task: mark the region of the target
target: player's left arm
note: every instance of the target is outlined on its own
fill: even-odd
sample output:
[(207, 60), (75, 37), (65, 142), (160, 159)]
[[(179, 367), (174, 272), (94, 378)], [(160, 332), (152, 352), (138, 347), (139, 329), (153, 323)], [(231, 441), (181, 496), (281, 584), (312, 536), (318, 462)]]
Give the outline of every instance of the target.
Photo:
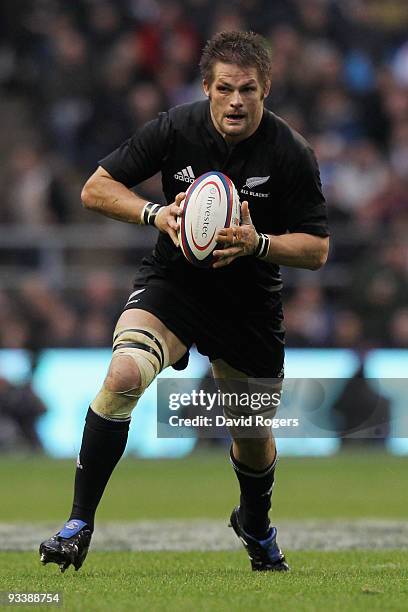
[(265, 238), (260, 236), (252, 222), (247, 202), (242, 202), (241, 215), (241, 227), (224, 229), (219, 232), (219, 242), (224, 248), (213, 253), (217, 259), (213, 267), (221, 267), (230, 263), (237, 257), (250, 255), (257, 256), (269, 263), (315, 270), (319, 269), (327, 260), (329, 246), (327, 214), (317, 161), (312, 149), (302, 137), (294, 132), (282, 130), (281, 135), (285, 136), (278, 147), (281, 152), (280, 168), (282, 179), (282, 197), (287, 233), (280, 235), (270, 235)]
[[(297, 232), (288, 234), (268, 236), (269, 242), (267, 253), (262, 259), (267, 262), (282, 265), (316, 270), (323, 266), (327, 259), (329, 247), (329, 238), (305, 233)], [(254, 256), (258, 249), (260, 237), (253, 224), (249, 213), (248, 202), (243, 201), (241, 212), (242, 224), (238, 227), (225, 228), (218, 232), (217, 241), (225, 248), (214, 251), (215, 262), (212, 267), (217, 268), (226, 266), (239, 256)]]
[(294, 233), (277, 236), (269, 236), (270, 241), (267, 254), (263, 259), (267, 262), (274, 263), (280, 265), (317, 270), (323, 266), (327, 260), (329, 249), (329, 237), (324, 237), (303, 233)]

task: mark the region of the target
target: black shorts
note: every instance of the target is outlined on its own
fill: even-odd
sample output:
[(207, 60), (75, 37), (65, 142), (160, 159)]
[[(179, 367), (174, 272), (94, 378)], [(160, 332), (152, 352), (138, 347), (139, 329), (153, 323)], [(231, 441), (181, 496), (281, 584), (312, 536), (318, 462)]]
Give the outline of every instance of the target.
[[(222, 303), (216, 308), (205, 304), (178, 285), (174, 285), (164, 279), (153, 276), (145, 282), (136, 279), (134, 289), (123, 310), (136, 309), (143, 309), (157, 316), (169, 330), (173, 332), (188, 349), (195, 343), (198, 351), (213, 361), (220, 358), (231, 366), (251, 377), (266, 378), (283, 378), (284, 358), (284, 332), (280, 329), (276, 329), (276, 320), (272, 313), (256, 311), (243, 313)], [(187, 366), (189, 351), (186, 355), (172, 366), (176, 369), (183, 369)]]

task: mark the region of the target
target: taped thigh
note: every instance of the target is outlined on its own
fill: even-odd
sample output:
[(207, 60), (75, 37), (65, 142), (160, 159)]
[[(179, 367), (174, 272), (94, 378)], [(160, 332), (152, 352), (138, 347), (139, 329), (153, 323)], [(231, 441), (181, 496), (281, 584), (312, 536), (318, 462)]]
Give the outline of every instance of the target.
[(111, 391), (104, 385), (92, 404), (92, 409), (102, 417), (114, 419), (128, 419), (139, 398), (154, 379), (169, 363), (169, 357), (167, 345), (162, 335), (152, 328), (145, 327), (141, 328), (115, 328), (113, 343), (113, 360), (122, 355), (132, 358), (136, 364), (140, 375), (140, 385), (119, 391)]
[(113, 342), (113, 357), (120, 355), (125, 355), (131, 357), (137, 365), (140, 372), (141, 380), (139, 396), (146, 389), (160, 372), (169, 365), (169, 353), (167, 345), (162, 335), (155, 329), (144, 326), (139, 328), (116, 328), (114, 333)]

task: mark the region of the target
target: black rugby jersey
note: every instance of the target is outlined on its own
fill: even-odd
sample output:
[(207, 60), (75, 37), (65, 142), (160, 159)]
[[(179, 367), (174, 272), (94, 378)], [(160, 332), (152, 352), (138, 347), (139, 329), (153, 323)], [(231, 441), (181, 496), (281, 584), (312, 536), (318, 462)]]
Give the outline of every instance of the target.
[[(327, 213), (316, 159), (308, 143), (275, 114), (265, 108), (260, 125), (253, 135), (233, 146), (228, 145), (215, 128), (210, 116), (208, 100), (179, 106), (159, 114), (158, 118), (148, 123), (117, 149), (98, 163), (115, 178), (130, 189), (161, 170), (163, 191), (167, 202), (172, 203), (179, 192), (185, 191), (195, 178), (208, 171), (219, 171), (228, 175), (235, 185), (242, 201), (247, 199), (252, 220), (258, 232), (277, 235), (289, 232), (302, 232), (324, 237), (328, 236)], [(275, 311), (278, 328), (281, 320), (280, 291), (282, 287), (279, 266), (251, 257), (240, 257), (227, 266), (216, 270), (196, 268), (185, 259), (181, 250), (176, 248), (168, 235), (160, 233), (152, 255), (144, 259), (138, 273), (138, 282), (162, 277), (199, 297), (201, 301), (222, 308), (238, 306), (252, 312)]]

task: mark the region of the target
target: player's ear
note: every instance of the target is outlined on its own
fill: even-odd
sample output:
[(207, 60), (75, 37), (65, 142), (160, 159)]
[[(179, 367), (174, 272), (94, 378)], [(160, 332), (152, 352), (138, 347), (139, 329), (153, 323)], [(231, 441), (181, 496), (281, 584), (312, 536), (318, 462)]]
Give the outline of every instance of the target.
[(207, 97), (210, 97), (210, 86), (207, 80), (205, 79), (203, 79), (202, 84), (204, 92)]
[(266, 98), (269, 94), (271, 86), (271, 81), (268, 79), (265, 83), (263, 90), (263, 98)]

